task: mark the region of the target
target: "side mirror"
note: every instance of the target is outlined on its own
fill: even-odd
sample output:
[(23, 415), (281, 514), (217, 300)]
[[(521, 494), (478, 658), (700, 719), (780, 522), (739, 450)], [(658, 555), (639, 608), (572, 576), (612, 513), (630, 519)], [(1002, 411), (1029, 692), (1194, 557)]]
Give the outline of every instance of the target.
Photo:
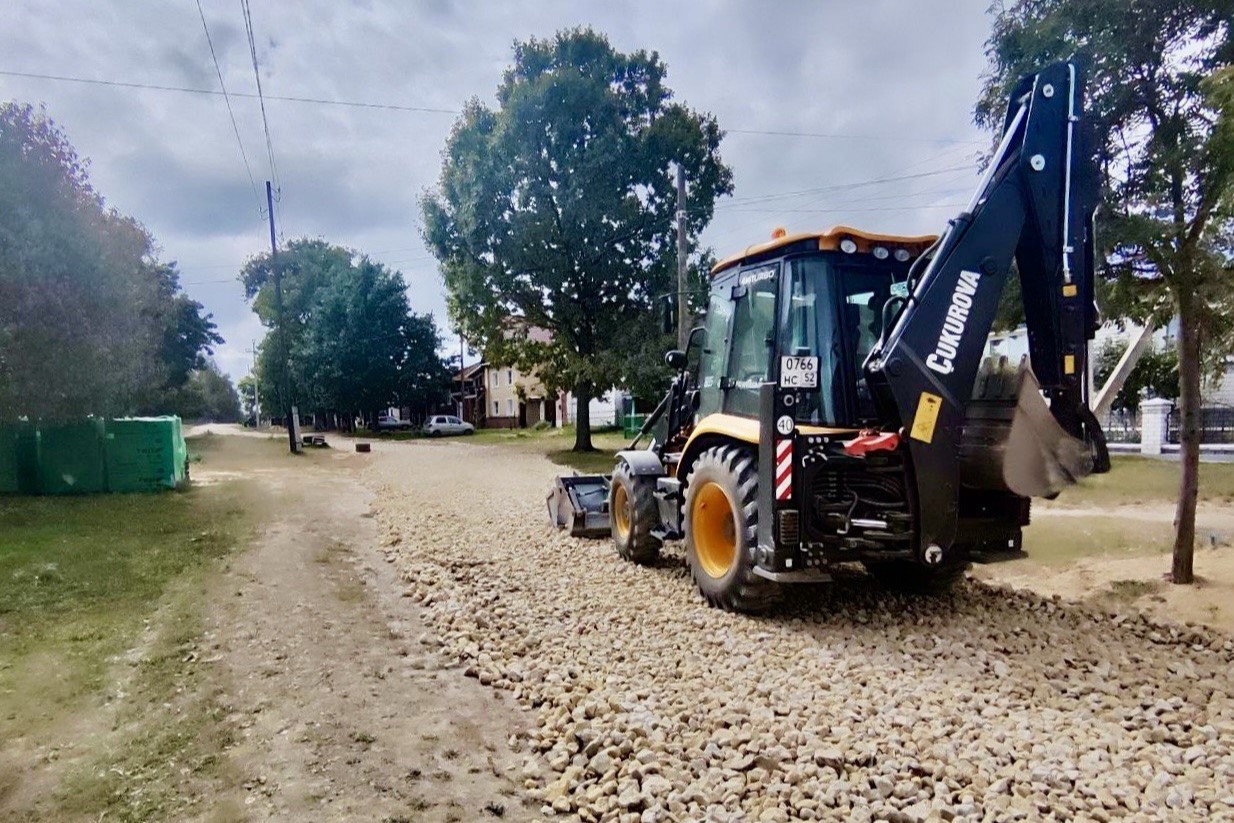
[(668, 366), (675, 370), (680, 370), (686, 367), (687, 361), (687, 356), (683, 351), (677, 350), (669, 350), (665, 356), (665, 361)]

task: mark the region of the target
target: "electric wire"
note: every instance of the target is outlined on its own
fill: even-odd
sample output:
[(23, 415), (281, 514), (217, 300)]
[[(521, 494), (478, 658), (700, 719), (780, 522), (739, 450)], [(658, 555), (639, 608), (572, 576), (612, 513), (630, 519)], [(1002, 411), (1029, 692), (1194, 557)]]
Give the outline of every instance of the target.
[(277, 169), (261, 81), (259, 66), (251, 15), (251, 11), (248, 0), (240, 0), (241, 9), (244, 21), (256, 84), (257, 93), (271, 174), (271, 179), (277, 192), (281, 192), (281, 183)]
[[(124, 88), (193, 94), (219, 96), (219, 91), (209, 89), (51, 74), (0, 69), (0, 76), (4, 76)], [(885, 135), (849, 135), (837, 133), (822, 133), (748, 129), (725, 129), (725, 133), (781, 137), (876, 140), (899, 142), (911, 142), (956, 145), (985, 145), (979, 141), (955, 138), (938, 138)], [(344, 99), (265, 94), (263, 99), (284, 102), (432, 114), (457, 115), (462, 111), (458, 109), (348, 100)], [(258, 99), (257, 93), (231, 92), (232, 97)]]
[(200, 0), (197, 0), (197, 6), (209, 49), (219, 82), (221, 91), (242, 158), (258, 207), (259, 216), (264, 216), (261, 200), (240, 134), (237, 123), (226, 88), (220, 66)]

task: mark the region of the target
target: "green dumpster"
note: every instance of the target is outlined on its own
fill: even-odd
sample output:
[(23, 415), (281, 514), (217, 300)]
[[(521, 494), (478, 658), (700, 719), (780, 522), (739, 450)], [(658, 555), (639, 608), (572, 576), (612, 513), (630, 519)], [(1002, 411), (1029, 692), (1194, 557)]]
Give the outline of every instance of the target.
[(98, 417), (79, 421), (56, 423), (40, 423), (38, 427), (38, 492), (45, 494), (81, 494), (100, 493), (107, 490), (104, 454), (104, 421)]
[(640, 431), (648, 415), (629, 413), (625, 415), (623, 433), (626, 438), (632, 437)]
[(39, 433), (36, 426), (27, 420), (13, 423), (0, 423), (0, 494), (29, 494), (36, 493), (38, 488)]
[(180, 418), (173, 416), (113, 419), (106, 423), (106, 471), (109, 490), (113, 492), (155, 491), (180, 486), (186, 479), (187, 449), (183, 436)]

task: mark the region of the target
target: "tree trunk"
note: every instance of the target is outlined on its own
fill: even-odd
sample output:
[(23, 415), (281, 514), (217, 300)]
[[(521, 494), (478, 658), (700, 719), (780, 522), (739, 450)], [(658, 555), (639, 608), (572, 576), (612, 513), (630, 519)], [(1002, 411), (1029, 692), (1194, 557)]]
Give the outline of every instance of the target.
[(1199, 431), (1201, 366), (1199, 332), (1195, 315), (1194, 294), (1181, 288), (1177, 294), (1180, 326), (1177, 344), (1179, 357), (1180, 397), (1180, 486), (1175, 519), (1176, 532), (1173, 550), (1171, 581), (1176, 584), (1189, 584), (1194, 582), (1193, 563), (1196, 509), (1198, 494), (1200, 435)]
[(576, 419), (576, 433), (573, 451), (578, 452), (595, 451), (591, 439), (591, 432), (589, 406), (592, 395), (592, 387), (584, 381), (575, 386), (574, 393), (577, 402)]

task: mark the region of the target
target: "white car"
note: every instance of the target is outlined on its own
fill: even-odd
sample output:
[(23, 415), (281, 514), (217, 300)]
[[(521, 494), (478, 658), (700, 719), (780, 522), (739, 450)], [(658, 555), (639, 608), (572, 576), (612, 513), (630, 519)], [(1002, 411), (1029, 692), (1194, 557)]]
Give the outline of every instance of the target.
[(458, 435), (469, 435), (474, 434), (476, 428), (472, 424), (465, 422), (454, 416), (444, 415), (438, 415), (430, 418), (423, 426), (423, 432), (429, 436)]

